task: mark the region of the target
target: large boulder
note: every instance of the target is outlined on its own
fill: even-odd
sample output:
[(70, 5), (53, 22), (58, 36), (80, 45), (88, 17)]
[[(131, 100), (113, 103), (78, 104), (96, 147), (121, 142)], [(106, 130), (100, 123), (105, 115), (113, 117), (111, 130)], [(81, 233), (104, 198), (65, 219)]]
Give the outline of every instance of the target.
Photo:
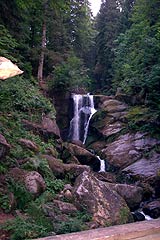
[(106, 157), (109, 163), (114, 166), (122, 169), (141, 159), (144, 153), (145, 155), (146, 151), (150, 151), (156, 145), (160, 143), (160, 141), (150, 137), (143, 133), (138, 132), (134, 134), (129, 133), (122, 135), (117, 139), (111, 143), (107, 144), (105, 148), (102, 151), (103, 153)]
[(153, 183), (159, 180), (160, 178), (160, 154), (153, 151), (148, 157), (143, 157), (134, 163), (123, 169), (123, 172), (130, 175), (133, 178), (137, 180), (144, 180), (142, 181)]
[(122, 184), (110, 184), (111, 189), (112, 189), (117, 192), (120, 196), (124, 198), (128, 206), (131, 210), (133, 210), (139, 207), (140, 204), (143, 198), (143, 188), (133, 185), (123, 184)]
[(60, 131), (58, 126), (55, 120), (56, 119), (52, 119), (48, 116), (43, 116), (42, 122), (42, 126), (43, 132), (46, 132), (47, 134), (57, 136), (55, 137), (60, 138)]
[(22, 122), (25, 128), (26, 128), (35, 132), (36, 133), (37, 133), (45, 137), (46, 138), (53, 137), (57, 139), (60, 139), (60, 131), (56, 122), (54, 118), (54, 120), (49, 117), (50, 116), (44, 115), (42, 119), (42, 123), (37, 123), (31, 122), (27, 120), (23, 119)]
[(92, 220), (97, 223), (101, 226), (120, 224), (128, 222), (130, 218), (130, 212), (123, 198), (116, 192), (111, 189), (109, 184), (104, 183), (96, 178), (94, 176), (91, 172), (87, 172), (85, 171), (77, 178), (73, 189), (73, 194), (75, 205), (79, 208), (85, 208), (92, 216)]
[(71, 154), (69, 155), (76, 157), (80, 163), (84, 165), (88, 165), (92, 167), (94, 169), (92, 170), (96, 170), (99, 169), (100, 165), (100, 162), (98, 158), (93, 154), (84, 148), (74, 144), (70, 143), (65, 143), (64, 146), (66, 150)]
[(0, 159), (4, 158), (9, 152), (11, 146), (9, 145), (11, 144), (8, 144), (5, 138), (1, 133), (0, 135)]
[(46, 187), (46, 186), (45, 182), (43, 178), (38, 172), (34, 171), (29, 171), (31, 172), (18, 168), (14, 168), (9, 172), (9, 176), (11, 176), (16, 182), (20, 182), (20, 183), (24, 184), (25, 188), (35, 197), (39, 196), (41, 193), (45, 191)]

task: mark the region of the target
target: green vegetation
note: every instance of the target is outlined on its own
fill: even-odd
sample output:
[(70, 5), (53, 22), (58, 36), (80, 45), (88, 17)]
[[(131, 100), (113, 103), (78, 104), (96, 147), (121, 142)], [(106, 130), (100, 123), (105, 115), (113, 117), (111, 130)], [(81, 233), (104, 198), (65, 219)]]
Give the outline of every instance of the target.
[[(56, 178), (50, 168), (47, 160), (43, 155), (49, 153), (57, 158), (68, 153), (64, 151), (62, 155), (60, 148), (64, 146), (55, 138), (39, 132), (37, 128), (33, 129), (26, 128), (24, 120), (40, 125), (45, 114), (53, 120), (57, 117), (53, 104), (53, 93), (56, 89), (59, 94), (69, 93), (73, 90), (77, 92), (91, 90), (96, 93), (114, 94), (118, 88), (130, 99), (127, 117), (128, 123), (127, 127), (117, 134), (105, 139), (98, 135), (99, 141), (111, 142), (121, 134), (127, 131), (146, 131), (155, 136), (160, 138), (160, 5), (159, 0), (127, 0), (123, 1), (117, 0), (103, 0), (100, 11), (94, 20), (92, 16), (88, 0), (76, 0), (26, 1), (22, 0), (4, 1), (0, 0), (0, 56), (8, 58), (18, 65), (24, 72), (22, 76), (0, 81), (0, 132), (11, 146), (6, 157), (0, 160), (0, 176), (3, 180), (0, 186), (0, 207), (5, 213), (19, 211), (21, 215), (11, 222), (6, 224), (5, 228), (11, 232), (11, 239), (16, 240), (33, 238), (46, 236), (53, 231), (58, 234), (62, 233), (85, 230), (90, 217), (86, 213), (77, 211), (77, 214), (67, 216), (67, 221), (58, 220), (54, 222), (44, 212), (43, 205), (53, 201), (56, 195), (60, 193), (66, 183), (73, 181), (72, 173), (67, 173), (65, 177)], [(42, 176), (46, 185), (46, 191), (37, 197), (33, 197), (25, 188), (23, 184), (10, 178), (8, 172), (15, 167), (28, 171), (38, 171)], [(107, 118), (107, 112), (103, 110), (96, 113), (93, 119), (99, 126), (107, 123), (100, 120)], [(20, 143), (21, 137), (35, 143), (38, 151), (28, 148)], [(97, 137), (96, 126), (93, 121), (94, 133), (88, 139), (88, 144), (94, 142)], [(128, 216), (128, 210), (124, 208), (121, 212), (122, 223), (126, 223)], [(154, 150), (158, 153), (160, 152), (159, 146), (155, 146)], [(145, 151), (144, 156), (148, 157), (152, 152)], [(10, 193), (14, 196), (14, 203), (12, 203)]]

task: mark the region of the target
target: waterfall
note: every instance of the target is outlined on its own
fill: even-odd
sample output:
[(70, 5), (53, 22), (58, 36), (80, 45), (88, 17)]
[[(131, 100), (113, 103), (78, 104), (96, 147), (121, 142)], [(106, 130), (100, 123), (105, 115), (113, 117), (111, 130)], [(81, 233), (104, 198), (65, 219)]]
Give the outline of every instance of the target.
[(72, 97), (74, 105), (74, 115), (70, 123), (69, 138), (71, 140), (80, 140), (84, 143), (85, 143), (87, 136), (89, 125), (89, 123), (93, 115), (96, 111), (94, 107), (94, 104), (93, 95), (88, 94), (84, 95), (77, 94), (73, 94)]
[(103, 160), (98, 156), (96, 157), (99, 159), (100, 163), (100, 168), (99, 172), (105, 172), (105, 167), (106, 169), (105, 164), (105, 160)]

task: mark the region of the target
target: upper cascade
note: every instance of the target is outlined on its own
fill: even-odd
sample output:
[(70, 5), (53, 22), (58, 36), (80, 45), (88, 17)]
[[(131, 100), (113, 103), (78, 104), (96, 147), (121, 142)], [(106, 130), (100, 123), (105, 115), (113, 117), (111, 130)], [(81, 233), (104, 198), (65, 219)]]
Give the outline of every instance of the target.
[(74, 105), (74, 114), (72, 119), (70, 123), (69, 138), (69, 140), (79, 140), (83, 142), (84, 145), (86, 140), (87, 137), (89, 125), (89, 123), (93, 115), (96, 111), (95, 107), (94, 109), (94, 104), (93, 95), (88, 94), (84, 95), (76, 94), (72, 94), (73, 101)]

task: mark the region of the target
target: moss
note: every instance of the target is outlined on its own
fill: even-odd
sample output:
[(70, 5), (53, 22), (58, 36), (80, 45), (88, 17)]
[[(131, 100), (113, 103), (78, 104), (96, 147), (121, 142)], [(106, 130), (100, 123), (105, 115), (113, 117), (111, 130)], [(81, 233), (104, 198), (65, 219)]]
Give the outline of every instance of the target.
[(120, 224), (124, 224), (132, 220), (131, 217), (131, 215), (129, 209), (126, 207), (124, 207), (120, 209)]

